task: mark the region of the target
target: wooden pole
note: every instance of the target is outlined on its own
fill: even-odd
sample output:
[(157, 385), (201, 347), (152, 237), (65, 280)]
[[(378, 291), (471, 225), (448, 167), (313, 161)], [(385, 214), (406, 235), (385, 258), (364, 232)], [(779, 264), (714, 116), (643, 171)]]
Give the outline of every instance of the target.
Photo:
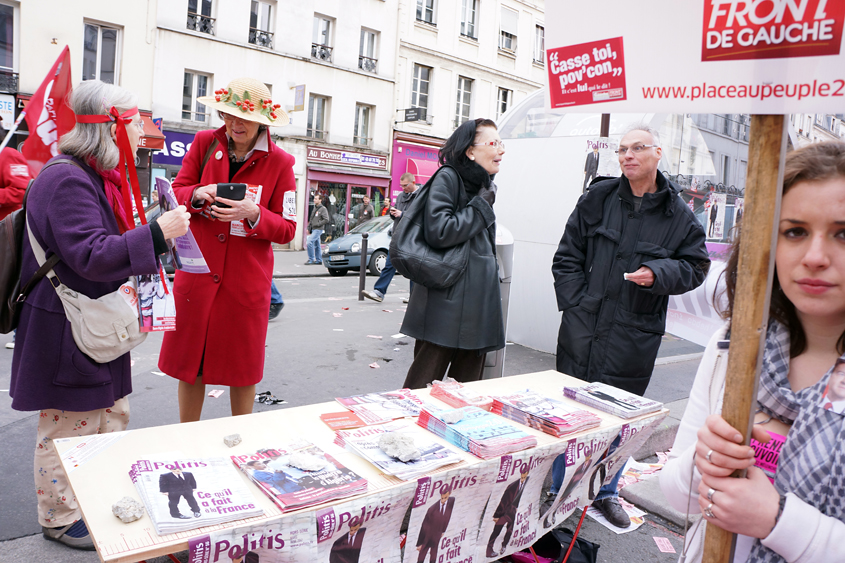
[[(748, 167), (735, 298), (731, 324), (730, 345), (722, 417), (743, 434), (745, 443), (749, 443), (756, 405), (757, 383), (766, 331), (774, 265), (774, 250), (777, 238), (776, 219), (779, 214), (784, 161), (786, 150), (786, 120), (784, 115), (753, 115), (751, 121)], [(703, 563), (730, 563), (734, 549), (735, 535), (709, 523), (706, 529)], [(735, 472), (734, 477), (742, 476)]]

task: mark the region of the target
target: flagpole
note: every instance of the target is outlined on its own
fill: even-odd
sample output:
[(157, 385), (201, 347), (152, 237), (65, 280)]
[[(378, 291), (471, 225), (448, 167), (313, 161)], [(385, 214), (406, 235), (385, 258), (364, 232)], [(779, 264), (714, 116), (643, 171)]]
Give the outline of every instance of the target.
[(13, 125), (11, 129), (7, 132), (6, 136), (3, 141), (0, 145), (0, 151), (2, 151), (8, 144), (12, 136), (17, 130), (20, 123), (24, 118), (26, 114), (26, 110), (22, 110)]

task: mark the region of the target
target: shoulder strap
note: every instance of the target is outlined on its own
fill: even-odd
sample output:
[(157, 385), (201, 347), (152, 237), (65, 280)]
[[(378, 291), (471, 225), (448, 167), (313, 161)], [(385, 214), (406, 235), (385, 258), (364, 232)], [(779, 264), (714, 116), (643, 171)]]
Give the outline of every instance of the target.
[(200, 182), (206, 165), (215, 150), (219, 144), (219, 140), (215, 137), (214, 137), (202, 161), (200, 169), (198, 178), (198, 182)]
[[(63, 163), (70, 164), (84, 171), (81, 166), (72, 159), (60, 159), (58, 160), (54, 160), (46, 164), (39, 172), (39, 174), (49, 167)], [(26, 203), (29, 191), (31, 187), (35, 180), (33, 177), (28, 183), (22, 203), (22, 208), (25, 213), (26, 207)]]

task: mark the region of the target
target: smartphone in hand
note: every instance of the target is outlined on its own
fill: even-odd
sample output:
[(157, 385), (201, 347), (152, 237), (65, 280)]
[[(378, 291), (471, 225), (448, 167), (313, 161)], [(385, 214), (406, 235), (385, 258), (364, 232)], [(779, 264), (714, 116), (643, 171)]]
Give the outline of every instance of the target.
[[(236, 201), (243, 200), (246, 194), (247, 184), (241, 183), (217, 183), (217, 192), (216, 196)], [(230, 206), (219, 201), (213, 204), (221, 208), (229, 208)]]

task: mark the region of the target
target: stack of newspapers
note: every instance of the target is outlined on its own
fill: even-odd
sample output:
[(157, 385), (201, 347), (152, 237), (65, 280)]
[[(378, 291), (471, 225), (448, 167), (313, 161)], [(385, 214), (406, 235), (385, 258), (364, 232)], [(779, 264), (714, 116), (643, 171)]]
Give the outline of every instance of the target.
[(424, 402), (408, 388), (387, 392), (371, 393), (355, 396), (336, 398), (337, 402), (356, 414), (365, 424), (381, 424), (397, 418), (417, 417)]
[(471, 390), (455, 380), (447, 377), (442, 381), (434, 381), (431, 386), (430, 396), (440, 400), (453, 407), (475, 406), (488, 411), (491, 410), (493, 400), (487, 396), (481, 395)]
[(477, 407), (463, 407), (455, 409), (441, 409), (428, 405), (421, 412), (416, 423), (453, 444), (482, 458), (487, 459), (537, 446), (536, 438), (511, 425), (502, 418)]
[(530, 390), (526, 390), (504, 396), (494, 396), (491, 412), (557, 437), (595, 427), (601, 424), (600, 417), (584, 409), (542, 396)]
[(263, 448), (249, 454), (231, 456), (232, 462), (255, 484), (284, 511), (293, 510), (359, 494), (367, 490), (367, 481), (316, 446), (305, 440), (296, 440), (270, 448)]
[(226, 458), (185, 458), (178, 454), (156, 455), (136, 461), (132, 466), (129, 474), (149, 514), (156, 532), (159, 536), (261, 515), (265, 512), (258, 505), (254, 496)]
[(603, 383), (596, 382), (577, 387), (563, 387), (564, 395), (581, 403), (625, 419), (633, 418), (645, 414), (660, 410), (663, 405), (659, 402), (644, 398)]
[[(372, 426), (350, 430), (336, 430), (335, 444), (348, 450), (367, 460), (384, 473), (405, 480), (416, 479), (439, 468), (463, 461), (461, 456), (433, 440), (425, 434), (408, 432), (407, 421), (397, 421), (393, 423), (377, 426)], [(420, 457), (412, 461), (403, 461), (384, 452), (379, 446), (379, 440), (383, 435), (394, 432), (412, 436)]]

